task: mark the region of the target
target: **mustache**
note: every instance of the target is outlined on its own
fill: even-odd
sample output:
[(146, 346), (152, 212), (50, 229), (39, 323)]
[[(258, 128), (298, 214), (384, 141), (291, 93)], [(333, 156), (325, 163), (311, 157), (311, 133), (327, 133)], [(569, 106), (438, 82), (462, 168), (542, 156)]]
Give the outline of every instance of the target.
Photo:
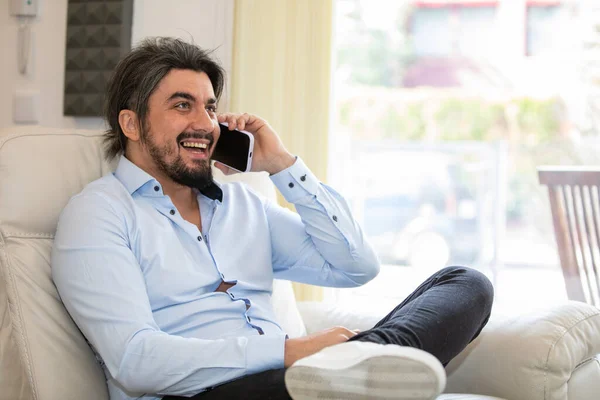
[(177, 143), (181, 143), (181, 141), (188, 139), (200, 139), (209, 140), (209, 144), (211, 147), (214, 142), (214, 137), (212, 133), (204, 132), (181, 132), (177, 137)]

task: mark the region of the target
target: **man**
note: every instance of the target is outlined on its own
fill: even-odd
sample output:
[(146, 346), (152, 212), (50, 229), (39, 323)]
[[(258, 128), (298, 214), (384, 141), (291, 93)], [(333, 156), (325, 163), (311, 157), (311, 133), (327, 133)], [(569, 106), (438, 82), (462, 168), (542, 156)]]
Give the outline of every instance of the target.
[[(216, 107), (224, 85), (224, 71), (202, 49), (174, 38), (157, 38), (144, 41), (118, 64), (108, 88), (106, 106), (108, 158), (120, 156), (116, 171), (92, 183), (70, 200), (60, 217), (52, 255), (52, 275), (64, 303), (102, 362), (112, 399), (174, 399), (180, 396), (202, 399), (286, 399), (331, 398), (432, 399), (442, 390), (446, 379), (442, 367), (478, 335), (490, 315), (493, 288), (483, 274), (464, 268), (448, 268), (434, 275), (371, 330), (359, 333), (341, 326), (302, 338), (288, 339), (276, 320), (270, 301), (273, 277), (342, 288), (361, 285), (378, 275), (379, 263), (341, 195), (318, 181), (301, 160), (288, 152), (272, 128), (261, 118), (246, 114), (217, 114)], [(255, 136), (253, 171), (267, 171), (276, 186), (298, 211), (297, 215), (257, 196), (242, 184), (218, 184), (212, 181), (210, 158), (219, 136), (218, 122), (228, 122), (230, 128), (247, 130)], [(216, 164), (228, 174), (227, 166)]]

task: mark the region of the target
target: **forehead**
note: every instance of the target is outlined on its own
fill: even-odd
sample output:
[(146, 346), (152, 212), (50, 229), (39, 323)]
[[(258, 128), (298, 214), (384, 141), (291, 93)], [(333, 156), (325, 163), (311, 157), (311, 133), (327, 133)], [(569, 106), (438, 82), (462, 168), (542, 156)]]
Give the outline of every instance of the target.
[(160, 82), (152, 96), (164, 99), (168, 99), (173, 93), (180, 92), (190, 93), (200, 101), (215, 97), (212, 84), (207, 74), (203, 72), (199, 72), (191, 70), (172, 69)]

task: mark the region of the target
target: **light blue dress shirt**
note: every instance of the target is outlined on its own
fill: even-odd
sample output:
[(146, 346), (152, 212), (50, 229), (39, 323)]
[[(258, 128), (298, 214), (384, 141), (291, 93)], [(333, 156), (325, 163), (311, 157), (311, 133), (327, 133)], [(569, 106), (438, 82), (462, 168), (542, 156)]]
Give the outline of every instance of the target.
[[(283, 367), (286, 334), (276, 320), (271, 302), (273, 278), (278, 278), (319, 285), (342, 287), (358, 286), (372, 279), (379, 271), (378, 261), (342, 196), (317, 180), (299, 158), (292, 167), (270, 177), (287, 200), (295, 205), (298, 215), (259, 196), (242, 183), (215, 184), (198, 194), (203, 230), (183, 219), (168, 196), (164, 194), (158, 181), (122, 156), (116, 171), (91, 183), (70, 200), (60, 217), (52, 254), (52, 276), (65, 306), (96, 352), (104, 368), (112, 400), (137, 398), (154, 399), (167, 395), (191, 396), (213, 386), (250, 374)], [(236, 284), (226, 292), (214, 292), (222, 280)]]

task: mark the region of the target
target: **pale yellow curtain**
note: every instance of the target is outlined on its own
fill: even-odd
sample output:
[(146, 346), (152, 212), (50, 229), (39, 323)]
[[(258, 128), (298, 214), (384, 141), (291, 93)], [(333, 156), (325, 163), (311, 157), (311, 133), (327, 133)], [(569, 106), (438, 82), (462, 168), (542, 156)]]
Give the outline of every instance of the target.
[[(320, 180), (325, 181), (327, 173), (330, 79), (332, 51), (333, 0), (235, 0), (233, 64), (230, 82), (230, 109), (235, 112), (247, 112), (256, 114), (266, 119), (279, 134), (288, 150), (302, 158)], [(295, 284), (294, 289), (298, 300), (322, 300), (323, 292), (321, 288)]]

